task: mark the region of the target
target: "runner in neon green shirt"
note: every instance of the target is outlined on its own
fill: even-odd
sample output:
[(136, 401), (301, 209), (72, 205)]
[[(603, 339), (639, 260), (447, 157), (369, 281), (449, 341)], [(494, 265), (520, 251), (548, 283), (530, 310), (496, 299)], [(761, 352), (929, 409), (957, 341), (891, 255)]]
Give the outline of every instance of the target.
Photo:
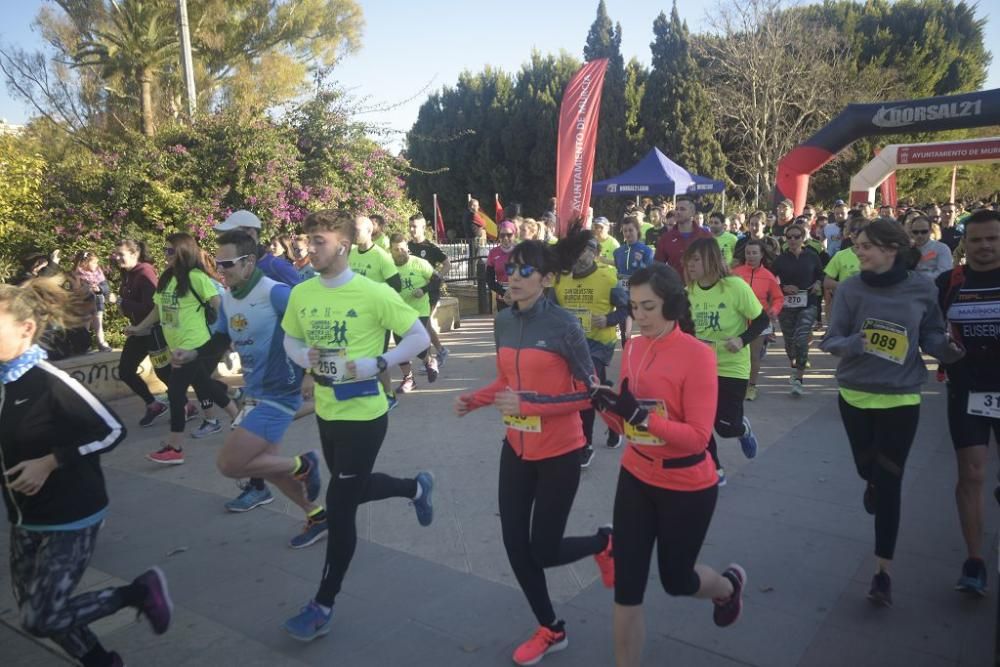
[[(322, 211), (309, 214), (303, 227), (310, 240), (310, 258), (319, 275), (294, 287), (282, 322), (285, 351), (293, 362), (312, 371), (316, 379), (316, 412), (323, 453), (330, 475), (326, 501), (330, 532), (319, 590), (300, 612), (283, 623), (284, 630), (300, 641), (309, 641), (329, 632), (332, 610), (357, 544), (356, 513), (360, 503), (395, 497), (412, 500), (419, 524), (426, 527), (433, 521), (433, 477), (425, 471), (408, 480), (372, 472), (388, 426), (388, 405), (377, 379), (378, 372), (410, 358), (429, 346), (430, 340), (417, 315), (394, 290), (355, 274), (350, 268), (347, 257), (355, 238), (355, 217), (348, 212)], [(386, 331), (404, 334), (399, 344), (382, 356)]]
[(728, 267), (732, 266), (735, 247), (738, 240), (736, 236), (726, 230), (726, 222), (725, 215), (720, 212), (712, 212), (709, 217), (708, 225), (715, 239), (719, 245), (725, 265)]
[[(430, 319), (431, 312), (430, 297), (428, 289), (435, 272), (434, 267), (424, 259), (410, 255), (406, 237), (399, 233), (394, 233), (390, 238), (390, 250), (395, 264), (399, 272), (403, 287), (401, 295), (406, 303), (417, 311), (420, 320), (430, 336), (432, 329)], [(439, 374), (438, 360), (428, 353), (429, 349), (421, 352), (418, 356), (424, 363), (429, 384), (435, 382)], [(397, 390), (403, 393), (408, 393), (417, 387), (410, 362), (407, 361), (399, 365), (404, 377)]]
[(610, 223), (606, 217), (601, 216), (596, 218), (593, 222), (593, 231), (595, 239), (599, 242), (600, 249), (599, 262), (614, 266), (614, 259), (613, 252), (621, 245), (616, 239), (609, 235)]

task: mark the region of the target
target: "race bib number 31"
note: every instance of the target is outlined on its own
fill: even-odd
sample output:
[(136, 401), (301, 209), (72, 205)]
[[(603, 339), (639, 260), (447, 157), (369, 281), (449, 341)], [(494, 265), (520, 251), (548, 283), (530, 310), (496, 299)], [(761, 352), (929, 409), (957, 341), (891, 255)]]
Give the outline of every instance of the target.
[[(633, 426), (627, 422), (624, 422), (624, 431), (627, 441), (633, 444), (649, 446), (661, 446), (666, 445), (664, 441), (658, 437), (649, 433), (645, 428)], [(665, 404), (662, 400), (650, 399), (638, 399), (638, 403), (652, 414), (656, 414), (662, 417), (666, 417), (667, 413)]]
[(971, 415), (1000, 419), (1000, 392), (970, 392), (968, 400), (967, 412)]
[(865, 335), (865, 341), (864, 346), (865, 352), (872, 355), (900, 365), (904, 364), (908, 351), (909, 342), (906, 329), (898, 324), (874, 318), (869, 318), (864, 321), (862, 331)]

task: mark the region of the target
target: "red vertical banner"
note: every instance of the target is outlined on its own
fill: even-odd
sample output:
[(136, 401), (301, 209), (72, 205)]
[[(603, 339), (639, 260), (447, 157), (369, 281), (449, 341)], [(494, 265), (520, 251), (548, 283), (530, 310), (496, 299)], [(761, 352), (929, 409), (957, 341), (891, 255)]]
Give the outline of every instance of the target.
[(504, 209), (499, 199), (499, 194), (495, 192), (495, 222), (499, 224), (505, 220), (504, 215)]
[(895, 209), (897, 205), (897, 190), (896, 175), (894, 171), (880, 186), (881, 192), (881, 203), (884, 205), (890, 205)]
[(448, 240), (442, 214), (438, 202), (437, 195), (433, 194), (433, 210), (435, 229), (435, 235), (438, 243), (446, 243)]
[(585, 64), (568, 83), (562, 98), (558, 134), (556, 176), (557, 220), (558, 236), (564, 237), (574, 219), (584, 219), (589, 206), (592, 184), (597, 132), (602, 86), (608, 62), (608, 59), (597, 59)]

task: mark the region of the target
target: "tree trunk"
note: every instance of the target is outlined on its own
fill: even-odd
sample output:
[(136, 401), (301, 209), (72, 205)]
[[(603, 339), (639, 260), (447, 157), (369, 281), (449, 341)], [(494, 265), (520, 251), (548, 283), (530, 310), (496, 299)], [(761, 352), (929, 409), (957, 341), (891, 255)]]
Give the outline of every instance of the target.
[(141, 88), (141, 102), (142, 130), (144, 135), (152, 138), (155, 134), (153, 105), (152, 98), (152, 74), (148, 69), (144, 68), (139, 71), (139, 81)]

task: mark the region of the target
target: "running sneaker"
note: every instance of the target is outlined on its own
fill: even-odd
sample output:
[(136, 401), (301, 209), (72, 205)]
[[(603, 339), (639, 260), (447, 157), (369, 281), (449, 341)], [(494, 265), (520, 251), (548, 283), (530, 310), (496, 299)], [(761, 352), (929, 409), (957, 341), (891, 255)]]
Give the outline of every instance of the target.
[(185, 463), (184, 455), (182, 450), (175, 449), (167, 445), (163, 445), (160, 449), (155, 452), (147, 454), (147, 459), (156, 463), (172, 465), (179, 465)]
[(621, 434), (618, 434), (609, 429), (606, 444), (607, 447), (611, 449), (616, 449), (620, 447), (622, 443), (622, 438)]
[(871, 482), (867, 482), (863, 496), (863, 506), (867, 514), (874, 516), (875, 514), (875, 487)]
[(581, 451), (581, 460), (580, 462), (581, 468), (588, 468), (593, 460), (595, 454), (592, 446), (588, 444)]
[(609, 589), (614, 587), (615, 579), (614, 563), (613, 540), (613, 529), (610, 525), (600, 528), (598, 532), (607, 536), (607, 545), (604, 550), (594, 555), (594, 558), (599, 569), (603, 585)]
[(190, 438), (203, 439), (221, 431), (222, 427), (220, 421), (217, 419), (203, 419), (202, 424), (190, 434)]
[(428, 526), (433, 522), (434, 514), (432, 501), (432, 497), (434, 486), (434, 478), (432, 473), (428, 471), (422, 471), (416, 475), (415, 480), (421, 492), (420, 497), (411, 501), (414, 507), (419, 524), (424, 527)]
[(739, 437), (739, 442), (746, 458), (752, 459), (756, 456), (758, 448), (758, 442), (756, 437), (752, 430), (750, 422), (748, 418), (743, 416), (744, 434)]
[[(513, 655), (513, 659), (516, 664), (524, 666), (534, 665), (541, 661), (545, 655), (563, 650), (568, 646), (568, 639), (564, 629), (553, 630), (541, 625), (530, 638), (516, 649)], [(564, 626), (560, 620), (559, 627)]]
[(168, 406), (161, 402), (155, 400), (146, 407), (145, 414), (139, 421), (139, 425), (144, 428), (151, 426), (156, 419), (169, 411)]
[(288, 544), (291, 549), (301, 549), (307, 547), (328, 536), (328, 523), (326, 518), (316, 521), (307, 518), (305, 525), (301, 533), (291, 538)]
[(330, 630), (330, 623), (332, 616), (332, 612), (326, 613), (315, 601), (311, 600), (306, 607), (302, 607), (299, 614), (287, 620), (283, 625), (284, 630), (295, 639), (305, 642), (311, 641), (321, 636), (328, 634)]
[(442, 347), (437, 353), (438, 368), (443, 368), (444, 365), (450, 353), (450, 352), (446, 347)]
[(755, 401), (758, 397), (758, 390), (756, 385), (749, 385), (746, 392), (745, 401)]
[(307, 499), (311, 502), (315, 501), (319, 496), (322, 488), (322, 482), (318, 455), (314, 450), (302, 455), (300, 458), (308, 464), (308, 469), (302, 473), (293, 477), (304, 484), (305, 488)]
[(400, 384), (396, 387), (396, 392), (405, 394), (413, 391), (416, 386), (414, 377), (412, 373), (410, 373), (405, 376)]
[(185, 422), (194, 420), (197, 416), (199, 412), (199, 408), (196, 404), (192, 402), (188, 402), (185, 406)]
[(986, 596), (987, 588), (987, 572), (985, 564), (982, 559), (970, 558), (965, 561), (962, 568), (962, 574), (955, 586), (955, 590), (981, 598)]
[(428, 380), (428, 383), (434, 383), (439, 374), (439, 369), (437, 360), (429, 354), (426, 359), (425, 367)]
[(713, 619), (716, 626), (721, 627), (728, 627), (738, 620), (742, 611), (742, 594), (746, 585), (747, 577), (745, 570), (738, 564), (732, 563), (721, 575), (730, 581), (733, 587), (733, 593), (727, 598), (720, 600), (714, 600)]
[(871, 587), (867, 596), (870, 601), (877, 606), (892, 607), (891, 582), (890, 575), (882, 570), (873, 576)]
[(801, 380), (797, 378), (793, 378), (791, 382), (791, 386), (790, 393), (792, 396), (797, 398), (802, 396), (805, 393), (803, 384)]
[(147, 594), (138, 609), (139, 614), (144, 615), (150, 623), (154, 633), (159, 635), (165, 633), (169, 627), (173, 609), (173, 604), (170, 598), (166, 578), (162, 570), (157, 567), (153, 567), (137, 577), (132, 583), (143, 587)]
[(718, 480), (717, 485), (720, 487), (726, 486), (727, 482), (726, 474), (724, 468), (717, 468), (717, 474)]
[(248, 483), (245, 485), (241, 486), (242, 491), (235, 499), (228, 501), (223, 505), (228, 512), (239, 513), (247, 512), (260, 506), (268, 504), (274, 501), (274, 497), (271, 492), (266, 486), (261, 489), (255, 488), (252, 484)]

